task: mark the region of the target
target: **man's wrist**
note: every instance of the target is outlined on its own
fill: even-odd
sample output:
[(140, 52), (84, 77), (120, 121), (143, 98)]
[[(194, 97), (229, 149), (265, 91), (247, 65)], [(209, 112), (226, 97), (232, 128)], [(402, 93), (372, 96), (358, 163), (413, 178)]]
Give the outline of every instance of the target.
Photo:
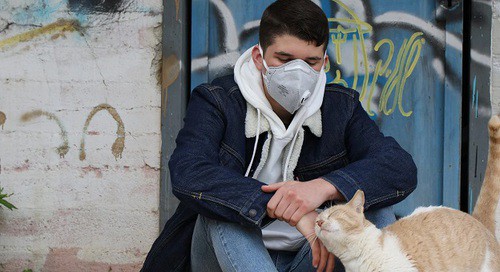
[[(305, 236), (305, 237), (309, 239), (314, 237), (310, 235), (314, 233), (314, 228), (315, 220), (318, 215), (317, 211), (313, 211), (306, 214), (300, 219), (295, 227)], [(312, 233), (308, 233), (311, 232), (312, 230)]]
[(317, 179), (324, 187), (326, 194), (327, 194), (326, 201), (330, 200), (341, 201), (345, 201), (345, 199), (344, 197), (337, 188), (333, 184), (322, 178), (317, 178)]

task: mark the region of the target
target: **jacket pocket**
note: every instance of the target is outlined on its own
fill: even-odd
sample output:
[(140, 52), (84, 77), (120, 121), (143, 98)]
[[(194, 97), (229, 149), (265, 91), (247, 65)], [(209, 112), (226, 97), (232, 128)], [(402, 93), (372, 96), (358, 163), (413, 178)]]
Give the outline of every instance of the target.
[(220, 165), (239, 171), (243, 168), (243, 160), (241, 156), (232, 148), (223, 142), (222, 141), (221, 146), (219, 152), (219, 161)]
[(314, 179), (325, 175), (329, 173), (339, 169), (345, 167), (349, 162), (347, 155), (347, 151), (343, 151), (339, 153), (317, 162), (316, 162), (295, 168), (294, 174), (298, 179), (302, 181), (306, 181)]

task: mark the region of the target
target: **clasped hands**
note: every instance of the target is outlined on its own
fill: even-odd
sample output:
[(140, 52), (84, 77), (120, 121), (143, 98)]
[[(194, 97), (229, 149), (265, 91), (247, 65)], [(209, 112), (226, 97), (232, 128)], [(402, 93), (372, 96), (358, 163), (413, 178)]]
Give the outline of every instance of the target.
[(323, 179), (319, 178), (307, 182), (291, 181), (280, 182), (262, 186), (262, 190), (267, 193), (275, 193), (267, 205), (267, 213), (269, 217), (284, 221), (297, 228), (299, 232), (306, 237), (311, 247), (313, 259), (313, 266), (319, 271), (333, 271), (334, 265), (334, 255), (328, 252), (319, 239), (317, 239), (314, 230), (315, 220), (318, 214), (315, 210), (317, 208), (326, 201), (335, 199), (339, 200), (343, 198), (334, 185)]

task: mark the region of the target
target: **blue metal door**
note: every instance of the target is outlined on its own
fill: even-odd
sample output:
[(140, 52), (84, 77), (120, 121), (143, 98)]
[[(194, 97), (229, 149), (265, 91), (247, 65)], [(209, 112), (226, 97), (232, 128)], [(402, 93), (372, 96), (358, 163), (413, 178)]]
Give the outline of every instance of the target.
[[(323, 0), (314, 2), (321, 6), (329, 19), (331, 38), (328, 50), (330, 61), (328, 68), (328, 81), (338, 83), (355, 89), (361, 94), (360, 99), (365, 109), (385, 134), (395, 137), (402, 146), (412, 154), (418, 168), (419, 183), (416, 191), (396, 208), (398, 215), (402, 216), (411, 212), (415, 207), (425, 205), (446, 205), (459, 209), (460, 183), (460, 159), (462, 67), (462, 6), (459, 1), (452, 8), (433, 0)], [(191, 88), (225, 74), (232, 73), (232, 68), (240, 54), (258, 41), (258, 27), (261, 14), (272, 1), (218, 0), (192, 0), (191, 67)]]

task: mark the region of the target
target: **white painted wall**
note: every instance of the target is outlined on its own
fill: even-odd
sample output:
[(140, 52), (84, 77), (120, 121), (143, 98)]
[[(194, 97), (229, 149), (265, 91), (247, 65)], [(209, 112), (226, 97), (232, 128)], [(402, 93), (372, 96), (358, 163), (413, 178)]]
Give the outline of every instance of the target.
[(492, 112), (494, 114), (500, 114), (500, 0), (494, 0), (493, 3), (492, 29), (492, 70), (491, 81), (492, 79), (491, 90)]
[[(161, 142), (160, 120), (161, 112), (160, 87), (157, 76), (161, 55), (161, 30), (162, 0), (141, 0), (125, 3), (122, 11), (79, 10), (71, 9), (67, 0), (0, 0), (0, 110), (6, 117), (5, 123), (0, 115), (0, 151), (0, 186), (13, 195), (8, 200), (19, 208), (13, 212), (0, 207), (0, 271), (19, 271), (30, 268), (36, 271), (138, 271), (152, 243), (158, 234), (159, 173)], [(104, 103), (112, 106), (121, 119), (124, 127), (124, 134), (118, 136), (124, 143), (123, 151), (112, 144), (117, 137), (118, 124), (106, 110), (96, 112), (84, 134), (84, 124), (94, 108)], [(42, 111), (46, 114), (23, 121), (22, 116), (31, 112), (37, 115)], [(85, 138), (85, 159), (80, 160), (81, 138)], [(67, 153), (57, 148), (64, 144), (65, 134), (67, 138)]]

